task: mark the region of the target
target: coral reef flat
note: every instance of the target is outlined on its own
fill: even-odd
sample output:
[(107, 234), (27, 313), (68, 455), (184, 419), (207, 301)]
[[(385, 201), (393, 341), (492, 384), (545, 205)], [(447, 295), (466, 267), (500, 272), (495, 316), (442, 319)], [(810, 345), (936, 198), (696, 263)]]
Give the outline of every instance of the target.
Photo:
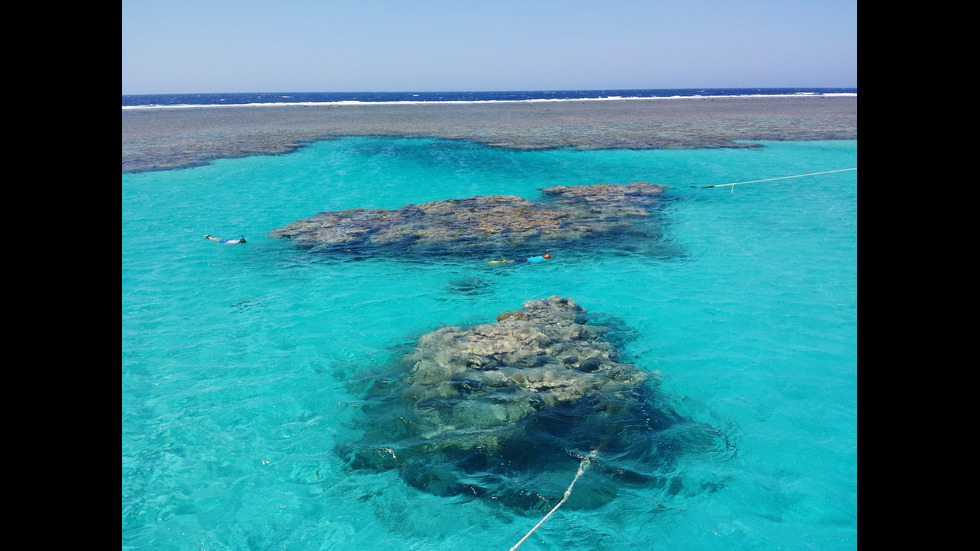
[(745, 140), (832, 140), (857, 138), (857, 96), (762, 97), (695, 97), (616, 100), (383, 104), (196, 107), (122, 110), (122, 169), (123, 173), (196, 166), (216, 159), (291, 152), (309, 142), (352, 136), (387, 136), (436, 138), (471, 141), (492, 146), (520, 149), (561, 148), (598, 149), (639, 149), (751, 147)]

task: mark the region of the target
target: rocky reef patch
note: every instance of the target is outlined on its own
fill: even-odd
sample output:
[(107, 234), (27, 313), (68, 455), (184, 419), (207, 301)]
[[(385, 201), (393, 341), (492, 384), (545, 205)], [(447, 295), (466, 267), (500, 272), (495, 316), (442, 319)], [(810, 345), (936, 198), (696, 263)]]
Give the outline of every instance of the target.
[(664, 239), (660, 222), (652, 216), (666, 187), (644, 182), (634, 182), (627, 184), (602, 184), (578, 186), (557, 186), (541, 189), (544, 201), (532, 201), (521, 197), (497, 195), (435, 201), (422, 204), (410, 204), (397, 209), (371, 209), (361, 208), (323, 212), (269, 232), (268, 237), (290, 239), (300, 246), (318, 252), (365, 254), (389, 252), (413, 256), (446, 254), (503, 255), (536, 255), (551, 250), (587, 243), (603, 242), (613, 247), (633, 248), (638, 243), (659, 243)]
[(526, 302), (520, 309), (499, 314), (495, 322), (464, 326), (447, 326), (423, 335), (396, 360), (389, 373), (368, 377), (355, 384), (364, 397), (354, 431), (361, 436), (342, 445), (337, 451), (351, 472), (395, 470), (410, 485), (435, 495), (491, 500), (527, 514), (537, 514), (555, 505), (582, 459), (594, 453), (590, 475), (581, 480), (566, 507), (591, 508), (610, 501), (624, 484), (657, 487), (670, 494), (683, 490), (684, 480), (675, 473), (678, 455), (696, 450), (723, 453), (732, 447), (718, 430), (682, 417), (657, 396), (657, 374), (645, 372), (627, 360), (617, 344), (630, 341), (631, 331), (615, 319), (590, 313), (570, 299), (556, 296)]

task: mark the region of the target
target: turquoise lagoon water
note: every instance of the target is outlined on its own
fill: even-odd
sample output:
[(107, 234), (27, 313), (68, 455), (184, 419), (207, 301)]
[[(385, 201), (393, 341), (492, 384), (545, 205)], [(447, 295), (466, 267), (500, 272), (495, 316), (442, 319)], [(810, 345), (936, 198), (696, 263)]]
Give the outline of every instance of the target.
[[(440, 326), (489, 321), (528, 300), (562, 294), (589, 310), (617, 317), (636, 333), (623, 349), (643, 371), (660, 373), (659, 393), (679, 411), (724, 433), (733, 447), (724, 454), (681, 454), (670, 488), (618, 487), (615, 499), (593, 508), (560, 508), (520, 549), (855, 549), (857, 536), (857, 171), (709, 189), (697, 187), (857, 167), (857, 141), (763, 142), (764, 148), (667, 151), (510, 151), (461, 142), (360, 138), (316, 143), (289, 155), (223, 160), (202, 167), (122, 176), (122, 549), (511, 549), (543, 516), (523, 514), (484, 500), (434, 496), (405, 484), (394, 472), (347, 471), (333, 449), (356, 436), (361, 397), (349, 382), (387, 364), (413, 339)], [(476, 258), (323, 257), (294, 248), (289, 241), (265, 238), (268, 231), (324, 210), (364, 207), (389, 208), (435, 200), (499, 193), (540, 199), (539, 187), (632, 181), (670, 185), (660, 216), (676, 256), (652, 256), (623, 249), (553, 250), (548, 264), (500, 267)], [(555, 473), (561, 489), (571, 482), (579, 463), (570, 456), (566, 473)], [(223, 246), (202, 237), (247, 237), (246, 245)], [(469, 293), (459, 285), (474, 277), (486, 285)], [(588, 492), (589, 470), (574, 492)]]

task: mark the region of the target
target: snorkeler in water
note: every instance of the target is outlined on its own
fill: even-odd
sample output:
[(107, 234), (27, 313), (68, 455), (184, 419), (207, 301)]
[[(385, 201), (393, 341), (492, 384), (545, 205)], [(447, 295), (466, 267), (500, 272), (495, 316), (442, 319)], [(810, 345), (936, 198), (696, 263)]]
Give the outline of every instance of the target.
[(206, 235), (205, 239), (217, 242), (221, 244), (236, 244), (243, 243), (241, 244), (247, 243), (243, 235), (240, 239), (220, 239), (213, 237), (210, 235)]
[(536, 263), (543, 262), (551, 258), (550, 254), (546, 253), (545, 255), (539, 256), (530, 257), (511, 260), (501, 260), (489, 261), (490, 264), (507, 263)]

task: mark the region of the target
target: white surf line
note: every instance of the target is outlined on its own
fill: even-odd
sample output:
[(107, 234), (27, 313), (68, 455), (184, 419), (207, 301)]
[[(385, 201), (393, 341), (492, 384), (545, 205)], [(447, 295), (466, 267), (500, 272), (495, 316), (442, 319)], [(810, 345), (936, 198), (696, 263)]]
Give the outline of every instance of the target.
[(761, 182), (784, 179), (795, 178), (840, 172), (857, 170), (856, 166), (855, 168), (850, 168), (804, 174), (771, 178), (740, 182), (705, 186), (701, 188), (714, 188), (719, 187), (732, 186), (731, 190), (733, 191), (735, 185)]

